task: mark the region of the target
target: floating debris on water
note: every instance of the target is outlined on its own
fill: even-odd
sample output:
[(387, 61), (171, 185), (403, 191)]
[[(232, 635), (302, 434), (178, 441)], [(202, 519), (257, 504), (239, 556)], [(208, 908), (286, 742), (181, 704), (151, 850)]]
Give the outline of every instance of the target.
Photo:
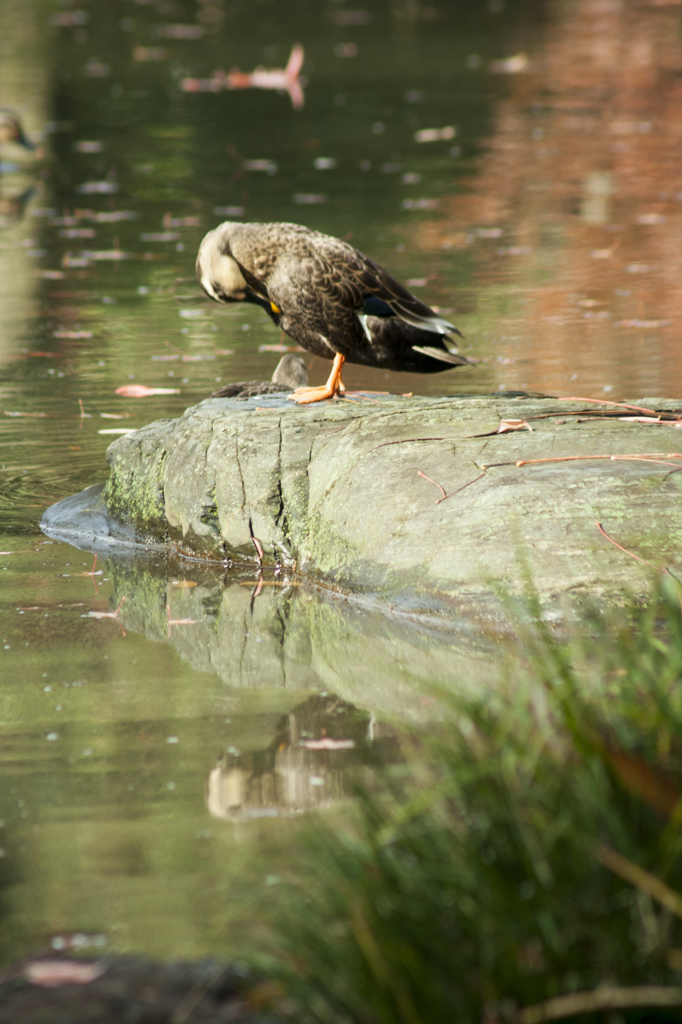
[(255, 171), (264, 172), (270, 175), (275, 175), (278, 170), (278, 166), (275, 161), (267, 159), (253, 159), (251, 160), (244, 160), (242, 163), (242, 168), (247, 171)]
[(75, 191), (80, 194), (112, 194), (118, 191), (119, 187), (118, 183), (107, 180), (102, 181), (89, 181), (77, 186)]
[(61, 12), (53, 14), (50, 18), (50, 25), (57, 27), (65, 27), (84, 26), (88, 21), (88, 13), (84, 10), (71, 11)]
[(311, 193), (295, 193), (292, 198), (294, 203), (301, 205), (313, 205), (322, 204), (327, 202), (327, 197), (325, 194)]
[(494, 73), (513, 74), (517, 74), (526, 71), (529, 65), (529, 59), (525, 53), (520, 53), (510, 57), (494, 61), (489, 64), (489, 70)]
[(299, 746), (313, 750), (339, 750), (354, 749), (356, 743), (351, 739), (344, 739), (336, 740), (329, 737), (324, 737), (317, 740), (303, 740), (299, 741)]
[(280, 91), (286, 91), (289, 95), (294, 109), (301, 109), (304, 104), (303, 79), (299, 76), (304, 58), (303, 47), (299, 44), (294, 44), (286, 68), (282, 69), (269, 69), (258, 66), (253, 72), (245, 73), (234, 67), (226, 76), (224, 71), (216, 70), (210, 79), (203, 79), (186, 77), (181, 80), (180, 86), (183, 92), (218, 92), (223, 89), (234, 90), (257, 88)]
[(148, 242), (171, 242), (176, 241), (182, 236), (177, 232), (160, 232), (158, 233), (144, 233), (139, 236), (141, 241)]
[(422, 129), (416, 132), (414, 138), (417, 143), (425, 143), (443, 140), (448, 140), (454, 138), (456, 134), (456, 128), (453, 126), (446, 126), (442, 128), (434, 128)]
[(168, 54), (165, 49), (157, 47), (150, 47), (136, 46), (133, 50), (133, 59), (137, 62), (145, 62), (162, 61), (168, 59)]
[(334, 24), (339, 26), (360, 25), (364, 25), (369, 23), (371, 19), (371, 15), (369, 11), (365, 10), (343, 10), (341, 11), (331, 11), (329, 14), (329, 20)]
[(615, 326), (630, 328), (649, 329), (655, 329), (668, 326), (673, 322), (671, 320), (657, 319), (648, 320), (636, 319), (628, 319), (615, 322)]
[(434, 198), (420, 198), (418, 199), (406, 199), (402, 201), (400, 205), (403, 210), (425, 210), (436, 209), (439, 205), (439, 200)]
[(343, 43), (337, 44), (334, 48), (334, 53), (337, 58), (353, 58), (357, 56), (358, 50), (357, 44), (351, 42), (349, 43)]
[(204, 27), (199, 25), (177, 24), (161, 24), (155, 28), (154, 33), (157, 37), (166, 38), (188, 40), (194, 40), (199, 39), (204, 35), (205, 31)]
[(105, 211), (101, 212), (83, 211), (79, 213), (83, 219), (88, 218), (97, 222), (104, 223), (112, 223), (120, 221), (138, 219), (138, 213), (130, 211)]
[(213, 213), (215, 216), (234, 217), (241, 217), (245, 215), (245, 210), (243, 206), (219, 206), (213, 208)]
[(88, 77), (97, 77), (102, 78), (109, 77), (111, 73), (111, 67), (95, 58), (92, 58), (86, 65), (83, 73)]
[(115, 389), (115, 393), (121, 396), (137, 398), (159, 395), (179, 394), (181, 389), (175, 388), (149, 387), (143, 385), (136, 384), (132, 385), (125, 385)]
[[(134, 254), (129, 252), (125, 252), (116, 248), (109, 250), (104, 250), (84, 251), (78, 254), (78, 259), (90, 261), (117, 261), (132, 258)], [(75, 265), (73, 261), (71, 265)]]

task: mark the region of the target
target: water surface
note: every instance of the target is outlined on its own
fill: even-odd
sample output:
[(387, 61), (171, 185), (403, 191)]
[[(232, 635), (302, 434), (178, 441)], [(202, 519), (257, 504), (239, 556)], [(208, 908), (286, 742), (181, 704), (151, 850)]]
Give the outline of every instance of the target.
[[(429, 715), (433, 682), (466, 688), (490, 683), (495, 674), (485, 641), (458, 623), (445, 638), (315, 589), (236, 570), (228, 575), (155, 557), (137, 565), (92, 556), (42, 536), (36, 526), (46, 506), (108, 476), (104, 454), (114, 432), (178, 414), (228, 380), (269, 378), (284, 340), (259, 309), (211, 305), (195, 284), (193, 260), (202, 235), (222, 219), (293, 220), (349, 239), (461, 326), (474, 366), (423, 378), (348, 367), (348, 386), (426, 394), (477, 393), (516, 388), (589, 397), (676, 396), (682, 387), (679, 242), (682, 192), (678, 84), (682, 55), (677, 7), (584, 0), (562, 4), (373, 2), (117, 2), (70, 6), (3, 2), (0, 106), (15, 109), (39, 148), (31, 153), (6, 142), (0, 153), (0, 615), (1, 665), (3, 958), (74, 933), (102, 936), (111, 947), (171, 956), (240, 951), (294, 852), (297, 824), (309, 809), (344, 805), (350, 767), (370, 774), (400, 761), (396, 727)], [(209, 80), (218, 69), (284, 66), (294, 42), (304, 45), (305, 103), (298, 111), (287, 94), (262, 90), (187, 92), (183, 79)], [(172, 391), (143, 399), (121, 398), (115, 389), (131, 382)], [(310, 358), (312, 382), (324, 380), (328, 366)]]

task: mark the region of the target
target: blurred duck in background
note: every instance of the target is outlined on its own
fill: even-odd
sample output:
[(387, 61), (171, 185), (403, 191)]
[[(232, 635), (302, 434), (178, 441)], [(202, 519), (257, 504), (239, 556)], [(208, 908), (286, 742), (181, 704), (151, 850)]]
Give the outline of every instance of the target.
[(11, 143), (17, 144), (33, 152), (36, 148), (35, 144), (30, 141), (26, 135), (18, 115), (12, 110), (5, 108), (0, 108), (0, 144)]
[[(17, 159), (18, 153), (15, 147), (19, 146), (38, 157), (42, 156), (42, 152), (36, 149), (36, 145), (27, 137), (20, 119), (16, 112), (8, 108), (0, 108), (0, 227), (5, 227), (21, 220), (30, 199), (38, 190), (37, 184), (31, 181), (27, 182), (25, 171), (33, 171), (33, 166)], [(15, 151), (8, 160), (2, 159), (2, 151), (6, 146)]]

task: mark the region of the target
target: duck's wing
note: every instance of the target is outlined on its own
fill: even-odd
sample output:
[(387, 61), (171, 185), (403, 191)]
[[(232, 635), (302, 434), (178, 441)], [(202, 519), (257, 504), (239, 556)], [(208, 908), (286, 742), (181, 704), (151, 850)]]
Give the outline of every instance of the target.
[(380, 266), (363, 254), (355, 250), (356, 259), (350, 267), (354, 278), (362, 289), (364, 296), (370, 296), (387, 303), (398, 316), (409, 324), (439, 334), (454, 333), (462, 335), (458, 329), (411, 293)]
[(362, 287), (342, 261), (329, 259), (329, 255), (316, 253), (302, 258), (286, 255), (279, 258), (267, 282), (268, 297), (283, 314), (279, 325), (305, 348), (316, 350), (310, 339), (311, 335), (319, 336), (337, 352), (348, 354), (349, 350), (368, 349), (371, 341), (364, 328), (362, 319), (363, 297)]
[(387, 305), (386, 314), (394, 314), (409, 324), (437, 334), (460, 333), (457, 328), (412, 294), (371, 259), (341, 240), (291, 224), (245, 225), (231, 241), (232, 256), (239, 264), (250, 287), (260, 290), (281, 309), (305, 319), (310, 328), (324, 334), (335, 344), (333, 335), (348, 337), (353, 334), (355, 347), (371, 343), (364, 324), (365, 315), (377, 314), (373, 307), (365, 308), (368, 300)]

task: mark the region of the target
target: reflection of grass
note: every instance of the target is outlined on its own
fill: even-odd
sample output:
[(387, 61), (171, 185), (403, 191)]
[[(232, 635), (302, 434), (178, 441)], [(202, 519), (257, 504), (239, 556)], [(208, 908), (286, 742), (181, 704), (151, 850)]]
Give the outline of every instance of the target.
[(682, 861), (680, 781), (682, 772), (682, 628), (679, 593), (671, 583), (646, 610), (639, 609), (617, 625), (595, 617), (589, 624), (589, 641), (556, 642), (537, 616), (527, 630), (528, 671), (504, 695), (456, 706), (435, 734), (418, 743), (411, 774), (386, 798), (361, 790), (357, 818), (344, 828), (321, 827), (310, 837), (304, 881), (293, 887), (279, 934), (279, 950), (291, 968), (291, 987), (314, 1020), (368, 1024), (423, 1024), (512, 1021), (526, 1024), (591, 1012), (591, 1020), (655, 1020), (681, 1011), (661, 1008), (682, 1004)]

